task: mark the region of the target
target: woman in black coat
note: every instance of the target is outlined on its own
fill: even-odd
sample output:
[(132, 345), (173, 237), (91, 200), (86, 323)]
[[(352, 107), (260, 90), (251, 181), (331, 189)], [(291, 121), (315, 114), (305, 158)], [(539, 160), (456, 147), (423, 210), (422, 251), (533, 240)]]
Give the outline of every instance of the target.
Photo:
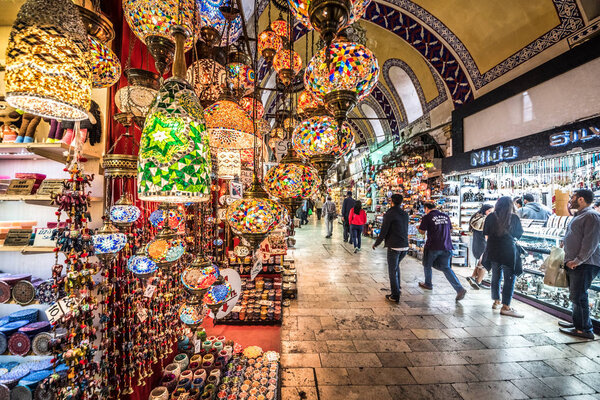
[[(502, 305), (500, 313), (504, 315), (519, 318), (525, 317), (510, 306), (514, 290), (516, 276), (515, 272), (520, 273), (520, 255), (515, 242), (523, 235), (523, 229), (519, 218), (515, 213), (513, 202), (510, 197), (501, 197), (497, 202), (494, 208), (495, 211), (487, 216), (484, 225), (483, 233), (487, 238), (486, 254), (484, 256), (486, 266), (491, 266), (492, 274), (491, 292), (494, 302), (492, 308), (496, 309)], [(504, 274), (504, 282), (502, 290), (502, 299), (500, 303), (500, 281)]]
[(474, 289), (479, 290), (481, 282), (485, 275), (485, 271), (480, 261), (486, 247), (486, 239), (483, 230), (485, 219), (493, 210), (493, 206), (484, 203), (479, 210), (472, 216), (469, 222), (469, 229), (472, 233), (472, 240), (471, 247), (474, 258), (476, 261), (476, 265), (471, 277), (466, 278)]

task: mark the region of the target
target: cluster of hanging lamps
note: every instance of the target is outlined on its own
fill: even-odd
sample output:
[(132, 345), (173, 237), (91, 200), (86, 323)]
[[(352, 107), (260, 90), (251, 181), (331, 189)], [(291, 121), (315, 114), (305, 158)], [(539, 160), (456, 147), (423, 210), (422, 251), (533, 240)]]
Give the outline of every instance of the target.
[(360, 101), (370, 94), (377, 83), (379, 75), (379, 68), (377, 60), (371, 51), (361, 44), (343, 41), (336, 41), (317, 52), (306, 68), (304, 79), (305, 88), (324, 101), (327, 108), (340, 124), (345, 120), (349, 111)]
[[(175, 42), (174, 27), (178, 25), (193, 27), (195, 7), (194, 0), (123, 0), (123, 10), (126, 21), (137, 37), (146, 44), (156, 63), (156, 68), (162, 76), (172, 61), (175, 50)], [(184, 44), (185, 51), (192, 49), (194, 35), (188, 35)]]
[(279, 50), (273, 59), (273, 67), (282, 83), (286, 86), (290, 85), (294, 77), (299, 73), (302, 68), (302, 61), (300, 56), (290, 47)]
[(78, 121), (86, 119), (91, 101), (92, 73), (88, 57), (89, 45), (86, 30), (76, 6), (71, 0), (27, 0), (19, 11), (10, 33), (6, 54), (6, 102), (19, 110), (40, 116), (65, 121)]
[(251, 94), (254, 90), (256, 77), (254, 69), (250, 66), (251, 62), (248, 55), (242, 52), (235, 51), (228, 54), (229, 61), (225, 67), (226, 69), (226, 90), (237, 98)]
[(200, 38), (210, 46), (227, 46), (237, 41), (243, 32), (241, 17), (232, 7), (224, 6), (226, 1), (222, 0), (212, 1), (196, 0), (200, 27)]
[(200, 101), (185, 77), (184, 45), (187, 32), (182, 26), (175, 26), (170, 29), (176, 40), (176, 51), (172, 77), (166, 80), (160, 89), (146, 118), (140, 142), (138, 170), (138, 196), (141, 200), (165, 202), (200, 202), (209, 200), (211, 183), (211, 163), (209, 139), (206, 129)]

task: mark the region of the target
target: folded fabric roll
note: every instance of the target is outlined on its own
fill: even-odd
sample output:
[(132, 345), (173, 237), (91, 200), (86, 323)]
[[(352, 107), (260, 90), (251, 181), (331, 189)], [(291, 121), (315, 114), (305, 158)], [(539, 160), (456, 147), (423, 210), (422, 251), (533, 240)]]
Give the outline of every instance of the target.
[(50, 279), (39, 284), (36, 289), (36, 296), (39, 302), (43, 304), (50, 304), (58, 300), (59, 295), (58, 291), (53, 288), (54, 280)]
[(26, 334), (31, 337), (43, 332), (47, 332), (50, 331), (51, 327), (50, 323), (47, 321), (42, 321), (38, 322), (34, 322), (27, 325), (19, 329), (18, 332), (21, 332)]
[(38, 320), (38, 314), (39, 314), (37, 309), (23, 309), (8, 315), (9, 322), (12, 322), (26, 320), (30, 322), (30, 323), (37, 322)]
[(25, 321), (19, 320), (21, 321), (17, 321), (11, 322), (0, 327), (0, 332), (6, 334), (4, 335), (9, 336), (17, 331), (24, 326), (30, 323), (30, 322), (26, 320)]
[(35, 299), (36, 291), (34, 285), (30, 282), (25, 280), (21, 280), (14, 285), (12, 289), (12, 296), (16, 303), (22, 305), (26, 305), (31, 303)]

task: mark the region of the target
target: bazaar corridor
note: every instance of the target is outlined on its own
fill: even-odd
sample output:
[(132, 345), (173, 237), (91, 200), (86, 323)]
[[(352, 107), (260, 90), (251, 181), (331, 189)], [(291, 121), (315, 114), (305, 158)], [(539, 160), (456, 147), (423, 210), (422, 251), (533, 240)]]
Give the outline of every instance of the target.
[[(514, 308), (525, 314), (524, 320), (501, 316), (497, 310), (492, 310), (489, 290), (469, 291), (463, 301), (455, 303), (456, 293), (439, 272), (434, 272), (434, 291), (426, 293), (417, 286), (423, 274), (419, 261), (408, 257), (401, 263), (402, 295), (398, 305), (387, 302), (384, 295), (389, 293), (385, 248), (371, 249), (373, 240), (363, 237), (363, 251), (354, 255), (351, 245), (343, 242), (341, 225), (335, 225), (332, 239), (326, 239), (324, 222), (312, 222), (296, 231), (296, 249), (293, 253), (298, 270), (298, 298), (285, 312), (282, 329), (283, 400), (331, 400), (374, 399), (534, 399), (541, 398), (600, 399), (600, 342), (585, 342), (558, 332), (557, 318), (515, 300)], [(454, 267), (464, 286), (469, 287), (463, 277), (471, 273), (465, 268)]]

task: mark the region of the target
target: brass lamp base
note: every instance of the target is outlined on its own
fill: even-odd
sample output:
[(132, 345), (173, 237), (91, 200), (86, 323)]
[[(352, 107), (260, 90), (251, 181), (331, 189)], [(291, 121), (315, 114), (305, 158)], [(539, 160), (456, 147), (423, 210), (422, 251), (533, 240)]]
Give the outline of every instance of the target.
[(210, 46), (215, 46), (221, 40), (221, 36), (219, 31), (215, 28), (211, 26), (205, 26), (200, 29), (200, 35), (203, 41)]
[(105, 177), (135, 178), (137, 175), (137, 156), (124, 154), (108, 154), (103, 156), (102, 161), (102, 165)]
[(313, 0), (310, 5), (308, 12), (310, 21), (312, 25), (320, 34), (327, 47), (331, 44), (338, 31), (346, 25), (350, 17), (351, 9), (351, 4), (349, 0)]
[(173, 61), (175, 50), (175, 43), (171, 40), (165, 37), (157, 35), (151, 35), (146, 38), (146, 44), (148, 49), (155, 61), (155, 66), (161, 77), (165, 74)]
[(279, 71), (278, 74), (279, 79), (284, 86), (289, 86), (291, 83), (295, 75), (292, 69), (284, 68)]
[(326, 106), (338, 123), (341, 126), (346, 119), (348, 114), (357, 104), (358, 100), (356, 92), (347, 90), (340, 90), (327, 93), (323, 98)]
[(300, 198), (286, 198), (281, 200), (281, 202), (287, 209), (290, 215), (290, 218), (294, 216), (296, 211), (300, 206), (302, 203), (302, 199)]

